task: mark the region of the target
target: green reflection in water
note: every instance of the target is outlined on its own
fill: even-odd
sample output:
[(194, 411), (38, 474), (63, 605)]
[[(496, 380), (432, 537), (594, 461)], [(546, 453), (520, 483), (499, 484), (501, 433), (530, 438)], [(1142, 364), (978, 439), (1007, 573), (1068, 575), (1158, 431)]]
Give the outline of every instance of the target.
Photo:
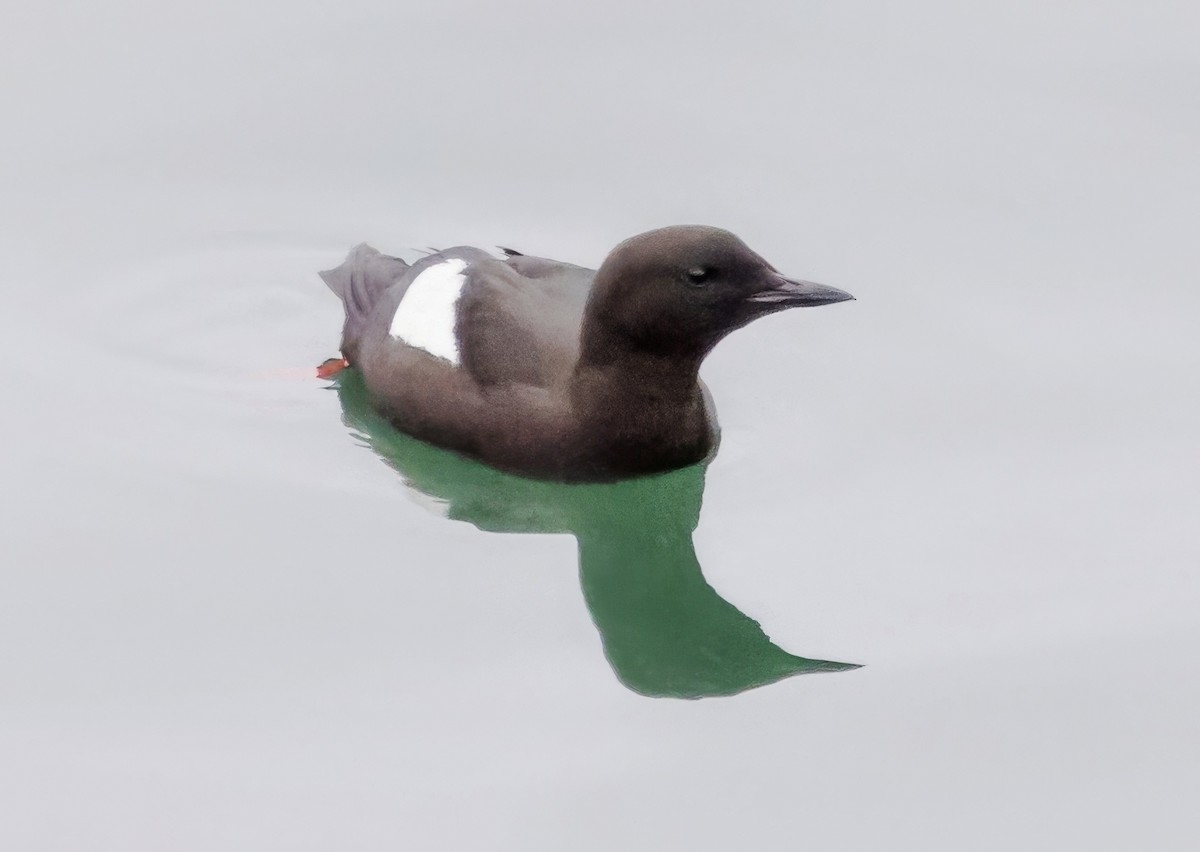
[(354, 369), (341, 372), (336, 387), (344, 411), (344, 422), (403, 477), (408, 485), (446, 505), (448, 518), (468, 522), (487, 532), (572, 533), (578, 541), (580, 579), (587, 606), (601, 635), (605, 653), (617, 677), (631, 690), (649, 696), (689, 698), (729, 695), (798, 674), (848, 670), (856, 665), (796, 657), (771, 642), (758, 623), (727, 602), (705, 581), (691, 537), (699, 518), (706, 464), (664, 474), (607, 484), (561, 484), (527, 479), (510, 475), (416, 440), (395, 430), (370, 407), (361, 377)]

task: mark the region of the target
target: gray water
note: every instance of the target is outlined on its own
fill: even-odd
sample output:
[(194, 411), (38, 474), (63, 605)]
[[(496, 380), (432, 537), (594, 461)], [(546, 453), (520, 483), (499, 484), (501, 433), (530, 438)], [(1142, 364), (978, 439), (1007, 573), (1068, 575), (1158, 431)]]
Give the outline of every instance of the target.
[[(577, 8), (548, 3), (210, 3), (192, 7), (123, 1), (14, 6), (0, 12), (0, 327), (7, 357), (0, 463), (0, 848), (18, 850), (635, 849), (1194, 850), (1200, 838), (1193, 798), (1200, 782), (1198, 396), (1200, 11), (1190, 3), (617, 3)], [(857, 670), (789, 677), (728, 696), (686, 700), (623, 673), (589, 571), (577, 524), (504, 534), (417, 487), (374, 449), (312, 367), (335, 352), (341, 309), (315, 275), (362, 239), (388, 252), (458, 243), (501, 244), (594, 266), (619, 238), (676, 221), (727, 226), (784, 272), (850, 289), (859, 302), (768, 317), (723, 342), (703, 370), (720, 412), (724, 440), (677, 538), (704, 573), (689, 575), (710, 606), (787, 657), (866, 664)]]

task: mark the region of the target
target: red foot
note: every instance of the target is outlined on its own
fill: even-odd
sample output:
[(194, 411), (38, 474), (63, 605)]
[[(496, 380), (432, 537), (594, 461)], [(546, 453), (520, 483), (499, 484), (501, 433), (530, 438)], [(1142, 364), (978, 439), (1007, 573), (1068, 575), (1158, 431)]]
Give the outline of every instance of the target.
[(321, 379), (331, 379), (350, 365), (344, 358), (329, 358), (316, 368), (316, 376)]

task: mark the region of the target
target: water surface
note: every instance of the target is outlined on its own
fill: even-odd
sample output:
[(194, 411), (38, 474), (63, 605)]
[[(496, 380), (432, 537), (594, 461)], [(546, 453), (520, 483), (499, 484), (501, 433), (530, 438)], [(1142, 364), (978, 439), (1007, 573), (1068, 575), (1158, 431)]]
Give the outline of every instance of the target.
[[(0, 86), (0, 327), (5, 354), (0, 481), (0, 848), (41, 850), (614, 849), (1194, 850), (1198, 834), (1191, 793), (1200, 783), (1200, 690), (1193, 650), (1200, 641), (1197, 345), (1200, 112), (1195, 109), (1197, 10), (1190, 4), (892, 3), (607, 4), (565, 11), (551, 4), (221, 3), (190, 8), (124, 1), (21, 8), (3, 15)], [(526, 485), (376, 431), (311, 373), (336, 347), (341, 308), (316, 276), (364, 239), (384, 250), (495, 243), (592, 266), (622, 237), (678, 221), (727, 226), (783, 271), (849, 289), (857, 303), (766, 318), (724, 340), (703, 368), (722, 422), (723, 447), (709, 466), (595, 491)], [(821, 659), (866, 664), (853, 672), (786, 677)]]

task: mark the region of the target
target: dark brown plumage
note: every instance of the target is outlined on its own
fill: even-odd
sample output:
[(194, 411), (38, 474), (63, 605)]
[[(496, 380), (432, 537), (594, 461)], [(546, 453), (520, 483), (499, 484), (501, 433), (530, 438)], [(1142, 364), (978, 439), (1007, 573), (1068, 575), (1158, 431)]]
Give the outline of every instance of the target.
[[(785, 278), (730, 232), (704, 226), (677, 226), (649, 232), (619, 243), (597, 271), (506, 250), (503, 260), (469, 246), (437, 252), (412, 265), (359, 245), (339, 268), (321, 274), (346, 307), (342, 352), (361, 371), (375, 407), (404, 432), (516, 473), (560, 480), (606, 480), (682, 467), (703, 459), (714, 447), (717, 426), (698, 373), (701, 361), (722, 337), (756, 318), (788, 307), (827, 304), (853, 298), (836, 288)], [(391, 334), (393, 319), (410, 286), (421, 274), (449, 261), (461, 262), (461, 293), (452, 307), (454, 358), (437, 355)]]

